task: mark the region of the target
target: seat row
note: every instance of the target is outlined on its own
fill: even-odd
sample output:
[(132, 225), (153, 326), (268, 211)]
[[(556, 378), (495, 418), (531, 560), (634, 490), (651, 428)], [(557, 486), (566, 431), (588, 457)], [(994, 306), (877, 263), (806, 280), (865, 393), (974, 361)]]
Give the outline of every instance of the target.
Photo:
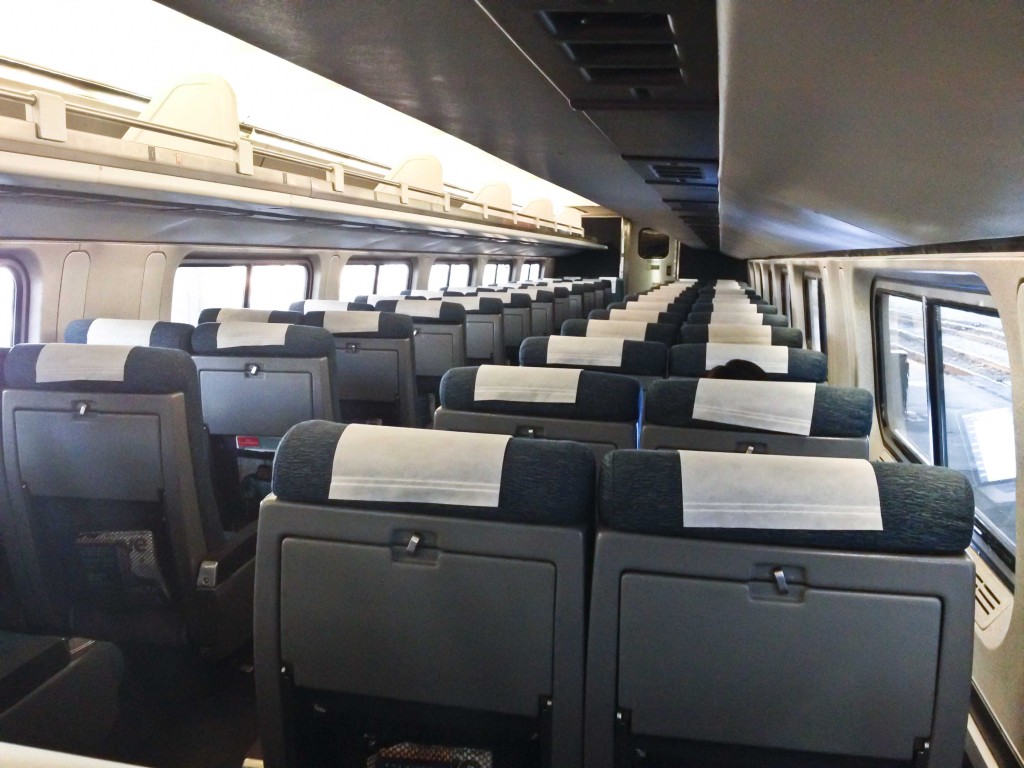
[(970, 686), (974, 574), (964, 551), (971, 537), (973, 502), (969, 483), (956, 471), (923, 465), (873, 464), (863, 460), (672, 451), (616, 450), (604, 456), (596, 499), (593, 455), (575, 442), (309, 421), (293, 428), (283, 440), (274, 466), (273, 493), (261, 507), (255, 618), (257, 692), (262, 742), (267, 766), (321, 764), (344, 755), (355, 763), (384, 758), (401, 747), (407, 759), (424, 758), (435, 743), (480, 763), (606, 768), (636, 765), (639, 754), (658, 766), (686, 757), (728, 765), (828, 764), (861, 759), (866, 764), (960, 766)]

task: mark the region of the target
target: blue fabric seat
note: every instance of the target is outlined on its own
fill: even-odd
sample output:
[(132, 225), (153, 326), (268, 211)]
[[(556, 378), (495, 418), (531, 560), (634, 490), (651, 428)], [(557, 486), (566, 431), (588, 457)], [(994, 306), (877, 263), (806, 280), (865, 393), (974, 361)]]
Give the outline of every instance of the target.
[[(787, 354), (788, 364), (786, 373), (768, 373), (767, 378), (774, 381), (798, 381), (820, 383), (825, 382), (828, 374), (826, 356), (819, 352), (801, 349), (789, 348)], [(676, 377), (699, 378), (707, 372), (707, 344), (679, 344), (671, 348), (669, 355), (669, 376)]]
[[(729, 456), (729, 472), (709, 497), (707, 474), (692, 476), (697, 489), (687, 486), (679, 452), (615, 451), (605, 456), (601, 482), (588, 641), (585, 761), (592, 768), (629, 765), (615, 757), (644, 751), (654, 764), (684, 752), (718, 764), (847, 764), (860, 759), (907, 765), (916, 751), (926, 752), (931, 766), (957, 768), (962, 761), (969, 696), (973, 639), (974, 568), (964, 551), (971, 539), (974, 511), (972, 489), (962, 474), (946, 468), (843, 459)], [(699, 507), (714, 512), (740, 485), (745, 499), (760, 499), (765, 488), (799, 488), (817, 500), (827, 518), (836, 500), (830, 491), (832, 478), (806, 466), (810, 462), (837, 462), (856, 467), (856, 495), (877, 498), (878, 529), (844, 530), (830, 524), (813, 531), (802, 516), (793, 528), (724, 528), (689, 515)], [(778, 514), (774, 492), (769, 492), (772, 504), (749, 501), (744, 512)], [(687, 461), (720, 454), (685, 454)]]
[[(261, 509), (255, 660), (262, 743), (267, 760), (278, 766), (305, 765), (318, 745), (308, 726), (320, 722), (331, 731), (330, 745), (341, 751), (365, 744), (366, 733), (381, 747), (400, 742), (466, 744), (494, 751), (496, 760), (532, 750), (538, 731), (551, 766), (581, 766), (583, 617), (586, 551), (593, 510), (594, 460), (587, 448), (574, 443), (449, 432), (307, 422), (292, 429), (282, 442), (274, 468), (274, 494)], [(466, 462), (483, 462), (486, 478), (457, 475)], [(458, 712), (456, 736), (444, 725)], [(440, 465), (451, 468), (456, 477), (435, 473)], [(429, 473), (430, 484), (409, 480)], [(358, 454), (359, 468), (352, 470), (351, 452)], [(482, 489), (485, 499), (466, 498)], [(401, 499), (389, 496), (400, 486)]]

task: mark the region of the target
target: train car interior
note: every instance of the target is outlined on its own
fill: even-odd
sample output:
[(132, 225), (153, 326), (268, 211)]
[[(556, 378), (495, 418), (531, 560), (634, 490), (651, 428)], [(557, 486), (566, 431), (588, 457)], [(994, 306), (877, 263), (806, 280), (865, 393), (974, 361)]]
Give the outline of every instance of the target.
[(1015, 601), (1024, 425), (1024, 4), (1017, 0), (364, 0), (322, 4), (272, 0), (0, 0), (0, 766), (276, 768), (1024, 768), (1024, 606)]

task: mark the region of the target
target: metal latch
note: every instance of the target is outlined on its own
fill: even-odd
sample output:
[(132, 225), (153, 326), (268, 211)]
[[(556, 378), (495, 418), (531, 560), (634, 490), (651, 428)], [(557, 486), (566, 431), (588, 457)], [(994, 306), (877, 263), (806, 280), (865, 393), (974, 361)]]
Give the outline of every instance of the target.
[(780, 567), (773, 569), (772, 574), (775, 580), (776, 587), (780, 594), (789, 594), (790, 590), (789, 586), (787, 582), (784, 570)]
[(345, 352), (351, 354), (359, 352), (360, 347), (358, 343), (345, 343)]
[(90, 406), (87, 402), (83, 401), (75, 402), (73, 406), (77, 416), (82, 417), (86, 416)]
[(248, 377), (254, 377), (260, 374), (262, 369), (259, 364), (253, 363), (247, 363), (245, 367), (245, 375)]
[(415, 555), (419, 545), (421, 542), (421, 535), (415, 533), (410, 536), (406, 546), (406, 552), (410, 555)]
[(201, 563), (199, 568), (196, 586), (201, 589), (214, 589), (217, 585), (217, 576), (218, 564), (216, 561), (206, 560)]

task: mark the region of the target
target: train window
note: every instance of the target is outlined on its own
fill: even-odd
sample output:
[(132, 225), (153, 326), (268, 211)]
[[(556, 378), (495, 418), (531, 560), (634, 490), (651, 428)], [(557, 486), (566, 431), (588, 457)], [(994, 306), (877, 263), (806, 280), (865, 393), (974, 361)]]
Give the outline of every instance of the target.
[(305, 264), (187, 264), (179, 266), (176, 271), (172, 291), (171, 321), (196, 324), (202, 309), (210, 307), (286, 309), (292, 302), (304, 299), (308, 296), (309, 270)]
[(344, 301), (351, 301), (356, 297), (362, 295), (397, 295), (410, 287), (411, 268), (407, 262), (384, 262), (380, 263), (350, 262), (342, 270), (339, 287), (339, 300)]
[(827, 352), (827, 341), (823, 282), (819, 276), (815, 275), (805, 276), (804, 285), (804, 299), (806, 338), (806, 344), (809, 349), (823, 352)]
[(882, 339), (883, 370), (886, 374), (883, 383), (883, 395), (885, 406), (885, 421), (890, 430), (922, 460), (932, 464), (934, 458), (929, 395), (926, 367), (924, 324), (924, 306), (922, 300), (890, 294), (882, 294), (882, 317), (885, 328)]
[(944, 419), (942, 427), (947, 465), (964, 473), (974, 488), (979, 523), (987, 534), (1011, 554), (1015, 553), (1016, 525), (1016, 471), (1009, 359), (1003, 330), (998, 316), (940, 304), (937, 308), (939, 337), (942, 403)]
[(531, 262), (523, 265), (521, 279), (525, 281), (535, 281), (541, 279), (543, 275), (543, 265), (538, 262)]
[(436, 291), (448, 287), (456, 288), (470, 286), (470, 280), (471, 268), (469, 263), (436, 262), (431, 266), (427, 290)]
[(485, 265), (483, 276), (482, 285), (492, 285), (508, 283), (511, 279), (512, 265), (506, 262), (490, 262)]
[(18, 313), (18, 284), (17, 277), (13, 269), (7, 266), (0, 266), (0, 346), (11, 347), (17, 339)]
[(1016, 540), (1016, 466), (1009, 358), (1002, 325), (994, 309), (958, 304), (958, 296), (949, 290), (927, 289), (914, 296), (878, 291), (880, 374), (883, 409), (883, 432), (899, 449), (924, 461), (956, 468), (967, 477), (975, 491), (976, 525), (982, 547), (1006, 565), (1005, 577), (1015, 568)]

